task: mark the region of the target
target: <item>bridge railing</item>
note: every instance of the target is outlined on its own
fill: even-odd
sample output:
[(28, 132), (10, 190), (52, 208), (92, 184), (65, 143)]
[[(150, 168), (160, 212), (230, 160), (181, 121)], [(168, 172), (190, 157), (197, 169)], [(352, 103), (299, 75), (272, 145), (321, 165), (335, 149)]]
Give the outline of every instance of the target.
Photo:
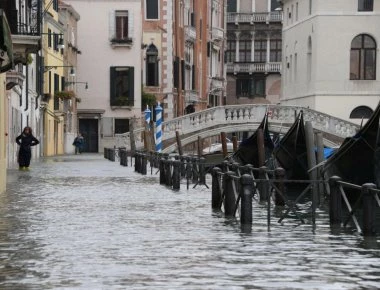
[[(335, 117), (303, 107), (295, 106), (285, 106), (258, 104), (235, 105), (214, 107), (206, 110), (190, 114), (167, 121), (163, 122), (163, 141), (174, 138), (177, 130), (182, 135), (186, 135), (219, 126), (239, 124), (247, 124), (247, 131), (250, 124), (256, 124), (261, 122), (266, 112), (269, 114), (269, 121), (271, 125), (283, 126), (285, 124), (292, 124), (295, 120), (297, 114), (303, 109), (305, 121), (311, 121), (313, 128), (319, 130), (332, 136), (336, 136), (342, 138), (349, 137), (355, 134), (358, 129), (357, 125)], [(130, 148), (129, 133), (125, 133), (116, 135), (117, 142), (116, 146)], [(143, 134), (144, 128), (138, 128), (134, 130), (134, 134), (137, 148), (143, 148)]]

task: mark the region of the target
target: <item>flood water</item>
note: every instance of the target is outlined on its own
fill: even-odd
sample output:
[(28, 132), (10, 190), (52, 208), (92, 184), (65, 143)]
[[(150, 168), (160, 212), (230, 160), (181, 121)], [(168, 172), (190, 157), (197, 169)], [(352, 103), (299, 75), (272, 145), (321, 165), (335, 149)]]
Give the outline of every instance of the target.
[(295, 219), (287, 219), (282, 226), (272, 220), (271, 232), (267, 231), (265, 207), (254, 204), (254, 225), (251, 233), (242, 233), (238, 221), (225, 219), (221, 214), (211, 212), (211, 191), (203, 187), (175, 192), (158, 185), (158, 176), (144, 177), (134, 173), (131, 167), (125, 168), (104, 159), (99, 155), (81, 155), (46, 159), (32, 164), (32, 169), (28, 172), (9, 170), (8, 191), (0, 197), (0, 289), (376, 289), (380, 288), (380, 258), (379, 239), (366, 240), (358, 235), (346, 233), (334, 235), (330, 232), (327, 213), (320, 211), (317, 218), (317, 226), (314, 233), (310, 224), (302, 225)]

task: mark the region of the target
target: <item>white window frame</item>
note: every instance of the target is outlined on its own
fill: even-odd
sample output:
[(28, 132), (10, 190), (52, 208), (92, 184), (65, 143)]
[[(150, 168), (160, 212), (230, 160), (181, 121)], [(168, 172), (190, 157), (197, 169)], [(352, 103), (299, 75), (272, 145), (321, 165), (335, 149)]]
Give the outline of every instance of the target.
[(161, 7), (160, 2), (162, 1), (158, 0), (157, 0), (158, 2), (158, 17), (157, 19), (149, 18), (148, 20), (147, 15), (147, 5), (146, 1), (148, 0), (144, 0), (144, 17), (145, 21), (159, 21), (161, 18)]

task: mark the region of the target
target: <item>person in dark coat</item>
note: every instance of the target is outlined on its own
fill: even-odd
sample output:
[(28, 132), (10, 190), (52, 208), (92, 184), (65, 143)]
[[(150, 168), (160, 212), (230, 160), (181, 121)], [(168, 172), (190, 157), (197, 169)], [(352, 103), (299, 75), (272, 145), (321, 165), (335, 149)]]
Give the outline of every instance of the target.
[(32, 133), (32, 129), (29, 127), (25, 127), (21, 135), (19, 135), (16, 139), (16, 143), (20, 146), (18, 156), (18, 161), (20, 170), (26, 170), (29, 168), (31, 157), (31, 146), (34, 146), (39, 144), (40, 142), (34, 137)]
[(75, 147), (75, 154), (81, 154), (83, 149), (84, 143), (84, 139), (80, 132), (77, 137), (74, 140), (73, 144)]

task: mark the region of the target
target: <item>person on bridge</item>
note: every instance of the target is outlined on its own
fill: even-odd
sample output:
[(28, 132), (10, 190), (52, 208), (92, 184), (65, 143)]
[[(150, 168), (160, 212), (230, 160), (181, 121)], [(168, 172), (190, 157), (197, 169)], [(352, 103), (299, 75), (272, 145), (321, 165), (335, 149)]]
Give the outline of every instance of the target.
[(30, 164), (31, 156), (31, 146), (34, 146), (39, 144), (40, 142), (34, 137), (32, 133), (32, 129), (29, 127), (25, 127), (21, 135), (19, 135), (16, 139), (16, 143), (20, 146), (18, 156), (19, 169), (22, 170), (28, 170)]

